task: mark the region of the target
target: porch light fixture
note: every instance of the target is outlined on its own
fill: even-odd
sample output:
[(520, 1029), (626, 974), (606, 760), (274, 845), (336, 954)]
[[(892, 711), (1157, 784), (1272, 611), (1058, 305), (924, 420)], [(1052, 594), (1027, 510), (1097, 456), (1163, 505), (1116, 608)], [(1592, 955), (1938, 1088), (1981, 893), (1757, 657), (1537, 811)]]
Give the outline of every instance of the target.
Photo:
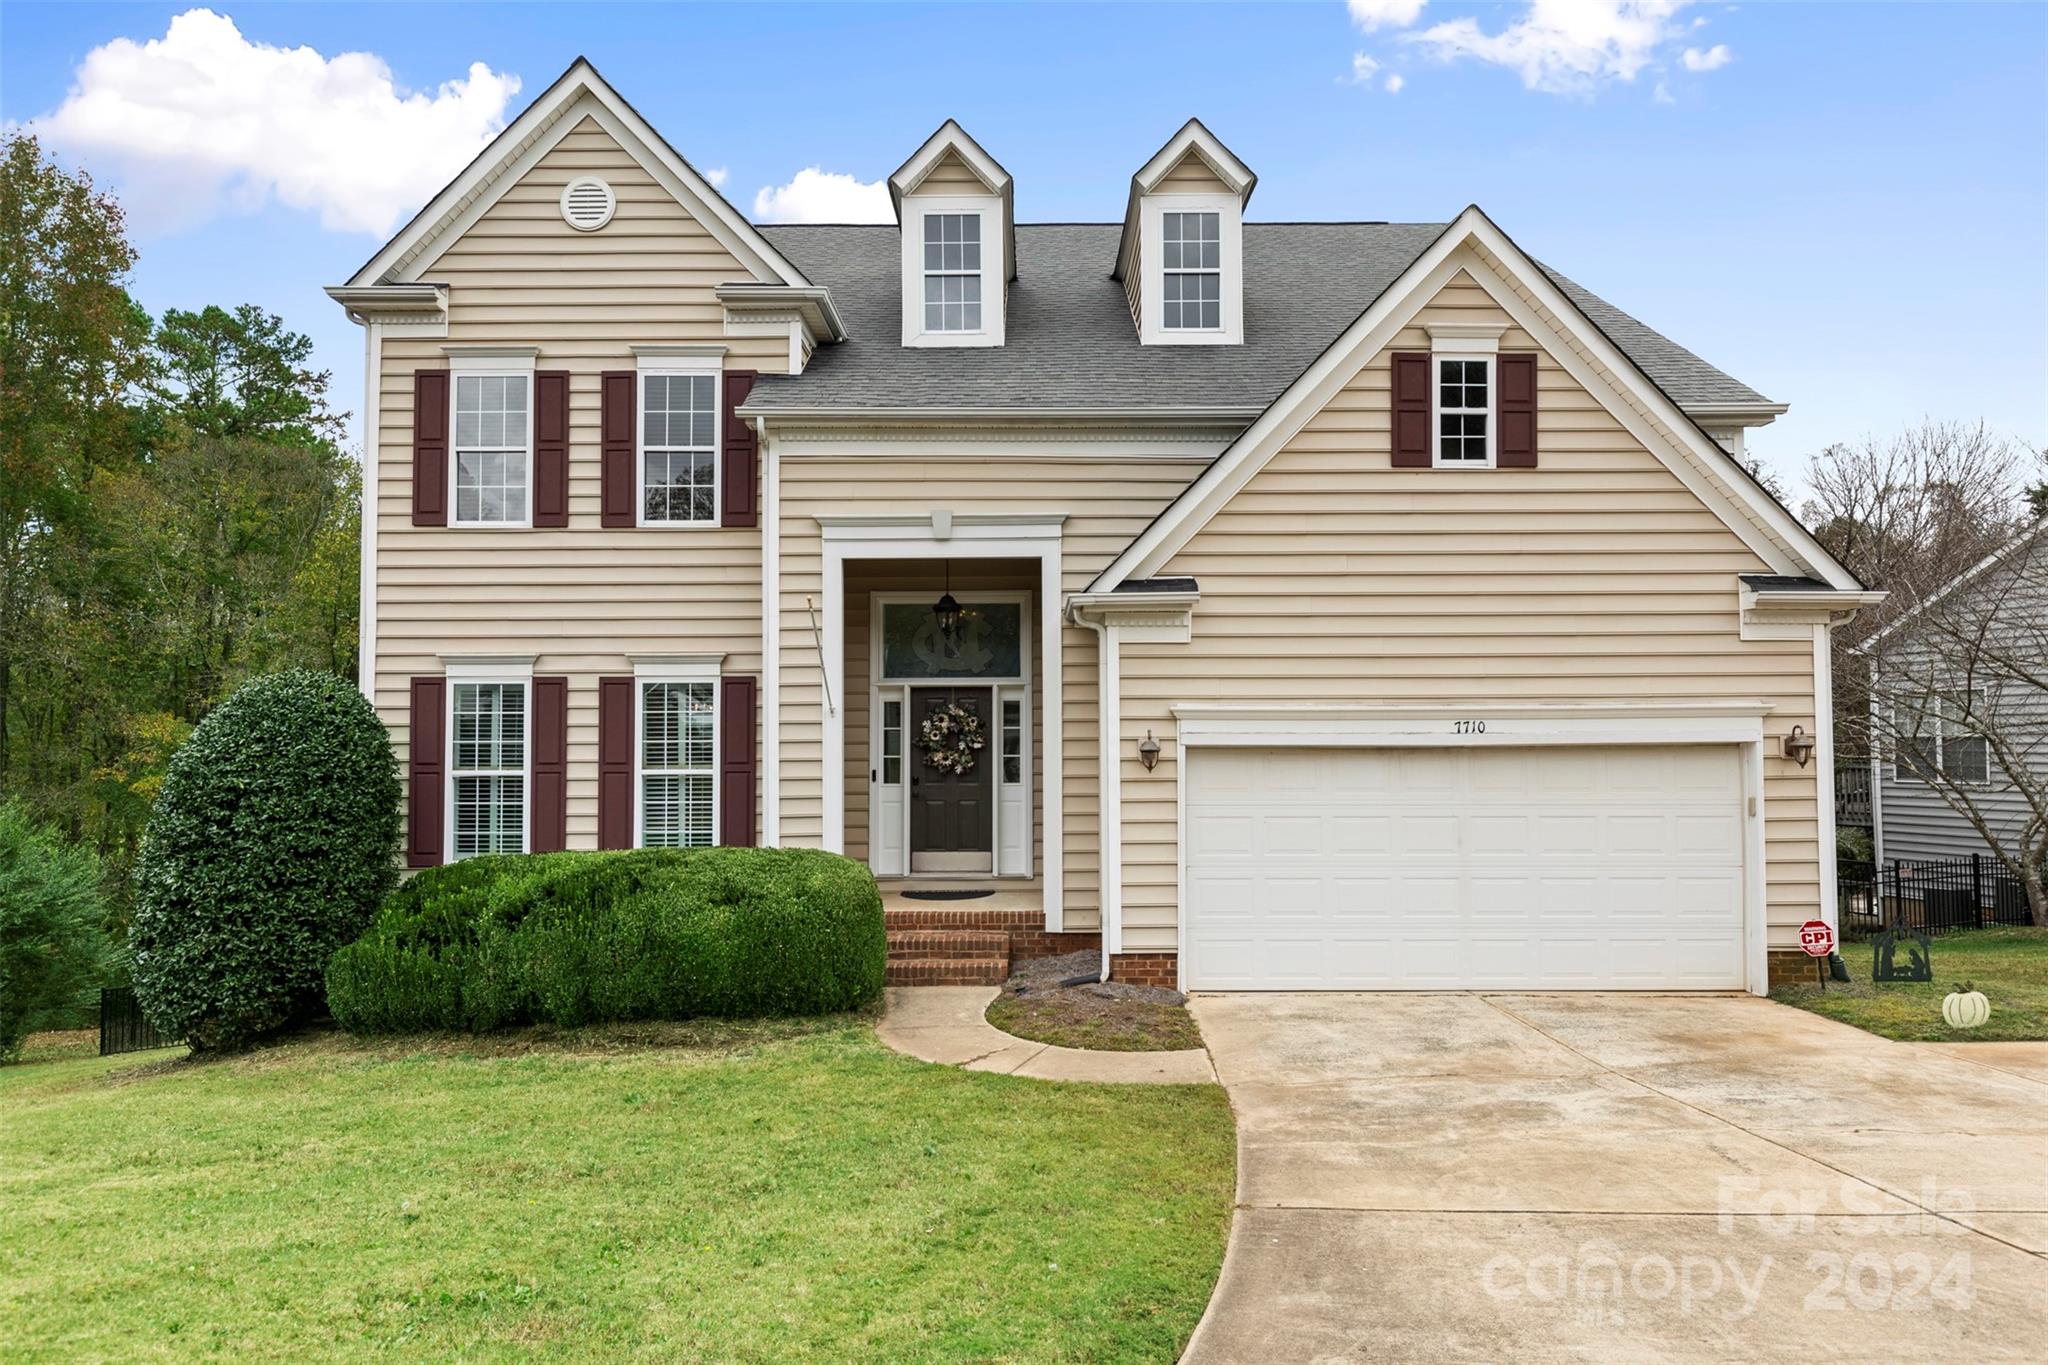
[(1817, 745), (1812, 736), (1806, 734), (1802, 726), (1795, 725), (1790, 734), (1785, 737), (1782, 743), (1783, 756), (1790, 758), (1801, 768), (1806, 766), (1815, 752)]
[(1148, 771), (1155, 769), (1161, 750), (1160, 744), (1149, 730), (1138, 746), (1138, 753), (1141, 764)]
[(941, 598), (933, 605), (932, 610), (936, 626), (941, 635), (950, 639), (957, 632), (963, 612), (961, 605), (950, 592), (950, 560), (946, 560), (946, 588)]

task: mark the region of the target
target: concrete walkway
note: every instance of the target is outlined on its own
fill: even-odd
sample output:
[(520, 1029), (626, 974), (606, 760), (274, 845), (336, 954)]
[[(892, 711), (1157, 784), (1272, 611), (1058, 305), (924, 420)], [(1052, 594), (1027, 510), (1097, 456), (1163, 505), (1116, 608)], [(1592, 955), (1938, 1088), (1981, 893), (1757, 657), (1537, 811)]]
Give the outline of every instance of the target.
[(885, 1015), (876, 1032), (890, 1048), (929, 1062), (1048, 1080), (1120, 1083), (1191, 1084), (1215, 1083), (1217, 1075), (1207, 1052), (1201, 1049), (1161, 1052), (1119, 1052), (1073, 1049), (1021, 1039), (987, 1024), (984, 1014), (998, 987), (892, 987), (885, 992)]
[(1963, 1049), (1891, 1042), (1804, 1012), (1746, 996), (1283, 994), (1196, 996), (1191, 1003), (1238, 1118), (1238, 1207), (1219, 1285), (1185, 1358), (1189, 1362), (1599, 1362), (2040, 1360), (2048, 1306), (2048, 1044), (1976, 1044)]

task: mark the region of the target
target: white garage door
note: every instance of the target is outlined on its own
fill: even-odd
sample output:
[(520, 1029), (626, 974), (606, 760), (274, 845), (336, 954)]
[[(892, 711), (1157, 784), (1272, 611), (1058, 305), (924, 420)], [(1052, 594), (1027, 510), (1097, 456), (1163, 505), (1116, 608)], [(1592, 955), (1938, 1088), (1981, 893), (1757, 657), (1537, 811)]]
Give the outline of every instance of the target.
[(1395, 749), (1193, 748), (1187, 757), (1185, 982), (1192, 989), (1740, 989), (1744, 983), (1740, 752), (1724, 745), (1649, 748)]

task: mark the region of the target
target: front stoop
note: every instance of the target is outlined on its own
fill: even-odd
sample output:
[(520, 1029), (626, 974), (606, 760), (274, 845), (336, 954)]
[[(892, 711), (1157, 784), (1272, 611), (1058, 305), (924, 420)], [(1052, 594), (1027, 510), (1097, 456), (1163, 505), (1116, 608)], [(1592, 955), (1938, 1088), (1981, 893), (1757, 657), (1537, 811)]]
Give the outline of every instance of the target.
[(936, 928), (889, 928), (885, 984), (892, 986), (931, 985), (1000, 985), (1009, 976), (1010, 944), (1008, 932), (998, 929)]

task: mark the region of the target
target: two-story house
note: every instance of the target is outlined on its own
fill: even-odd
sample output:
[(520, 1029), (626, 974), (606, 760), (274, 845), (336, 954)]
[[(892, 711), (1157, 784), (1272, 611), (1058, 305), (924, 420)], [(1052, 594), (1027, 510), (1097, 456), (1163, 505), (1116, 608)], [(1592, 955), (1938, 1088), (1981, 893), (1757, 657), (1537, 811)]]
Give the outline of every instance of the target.
[[(1864, 598), (1860, 586), (1741, 466), (1742, 433), (1784, 410), (1527, 255), (1475, 206), (1439, 223), (1263, 223), (1247, 218), (1254, 172), (1196, 120), (1135, 165), (1120, 217), (1086, 224), (1017, 223), (1011, 173), (959, 125), (947, 121), (891, 175), (891, 225), (755, 226), (580, 59), (334, 295), (366, 331), (363, 686), (388, 725), (408, 783), (407, 861), (419, 867), (484, 851), (755, 843), (822, 846), (867, 861), (890, 893), (892, 924), (1006, 936), (1017, 954), (1101, 945), (1106, 971), (1196, 989), (1763, 988), (1802, 920), (1833, 915), (1827, 627)], [(931, 886), (990, 895), (912, 915), (899, 893)]]

